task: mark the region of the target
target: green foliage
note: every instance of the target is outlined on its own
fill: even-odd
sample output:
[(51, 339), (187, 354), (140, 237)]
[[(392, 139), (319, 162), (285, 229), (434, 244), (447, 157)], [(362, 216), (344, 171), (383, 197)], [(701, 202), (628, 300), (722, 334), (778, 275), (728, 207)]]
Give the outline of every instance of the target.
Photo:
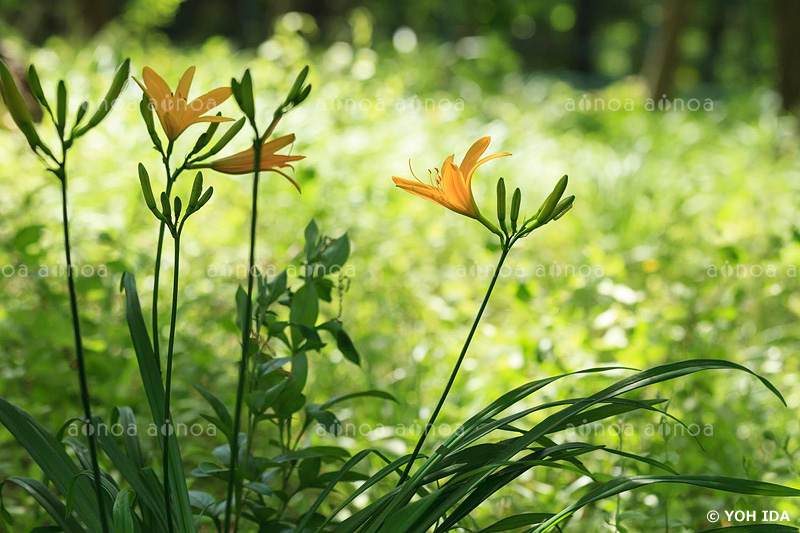
[[(584, 94), (559, 80), (503, 71), (492, 91), (475, 87), (475, 62), (449, 56), (446, 49), (422, 48), (416, 58), (388, 54), (378, 59), (357, 46), (345, 68), (331, 60), (337, 49), (307, 58), (305, 45), (282, 33), (269, 42), (280, 51), (277, 65), (246, 55), (232, 58), (226, 45), (210, 41), (200, 52), (153, 47), (135, 52), (135, 63), (176, 64), (173, 79), (187, 63), (206, 61), (213, 75), (231, 76), (252, 63), (254, 75), (269, 85), (254, 100), (279, 98), (294, 79), (295, 66), (310, 60), (318, 92), (281, 125), (299, 134), (299, 151), (309, 157), (297, 170), (304, 187), (302, 202), (276, 186), (261, 196), (259, 275), (254, 306), (259, 339), (253, 343), (254, 391), (244, 406), (264, 418), (243, 440), (244, 528), (278, 519), (318, 528), (328, 517), (331, 530), (387, 505), (416, 435), (374, 432), (354, 439), (338, 429), (350, 422), (393, 425), (425, 417), (417, 407), (432, 405), (488, 279), (480, 274), (458, 274), (493, 260), (494, 245), (456, 217), (390, 190), (390, 174), (402, 172), (408, 156), (423, 154), (436, 164), (440, 153), (460, 150), (489, 128), (496, 143), (516, 154), (500, 167), (509, 187), (521, 186), (521, 221), (528, 220), (566, 164), (581, 208), (518, 246), (513, 277), (504, 276), (441, 420), (457, 427), (520, 383), (577, 368), (615, 363), (645, 368), (693, 357), (733, 360), (767, 377), (797, 406), (796, 363), (790, 356), (797, 339), (796, 280), (785, 272), (798, 261), (794, 188), (798, 151), (792, 123), (777, 114), (769, 92), (725, 96), (707, 113), (647, 111), (635, 82), (621, 83), (589, 95), (593, 98), (632, 98), (634, 111), (566, 110)], [(418, 491), (411, 501), (393, 504), (398, 515), (424, 528), (422, 508), (470, 511), (460, 524), (499, 532), (513, 515), (528, 528), (547, 523), (582, 499), (648, 483), (648, 488), (593, 503), (561, 525), (567, 530), (599, 530), (619, 512), (619, 530), (645, 531), (668, 506), (673, 531), (714, 527), (701, 518), (711, 508), (799, 508), (794, 500), (741, 497), (706, 490), (710, 480), (759, 493), (765, 486), (730, 479), (759, 479), (796, 487), (797, 417), (737, 374), (715, 372), (698, 379), (662, 382), (651, 397), (602, 395), (606, 399), (587, 410), (585, 401), (608, 383), (600, 374), (540, 391), (541, 398), (508, 415), (493, 414), (453, 451), (437, 436), (423, 452), (434, 464), (403, 492)], [(135, 106), (122, 106), (73, 149), (76, 239), (82, 262), (111, 270), (78, 278), (95, 404), (106, 418), (157, 420), (161, 378), (137, 297), (113, 295), (123, 270), (134, 272), (149, 297), (154, 229), (132, 162), (155, 168), (161, 156), (153, 152)], [(69, 323), (60, 276), (0, 277), (3, 395), (37, 417), (39, 424), (9, 407), (0, 439), (5, 506), (20, 529), (56, 523), (65, 516), (51, 487), (63, 495), (74, 477), (74, 519), (83, 527), (91, 517), (92, 491), (78, 452), (46, 432), (79, 413), (76, 380), (52, 376), (70, 363)], [(181, 440), (181, 464), (198, 465), (175, 494), (185, 493), (189, 519), (211, 529), (221, 515), (230, 446), (237, 352), (235, 293), (243, 274), (213, 274), (242, 263), (248, 182), (205, 173), (217, 192), (201, 223), (187, 226), (180, 331), (176, 344), (179, 375), (209, 393), (176, 380), (175, 417), (191, 423), (204, 414), (219, 434)], [(2, 131), (1, 263), (36, 268), (57, 262), (58, 206), (18, 131)], [(128, 487), (136, 494), (135, 522), (145, 531), (165, 531), (157, 438), (101, 437), (102, 464), (122, 485), (108, 510)], [(568, 422), (628, 422), (639, 428), (661, 418), (663, 395), (670, 397), (669, 411), (688, 424), (713, 424), (714, 436), (699, 435), (704, 451), (688, 435), (624, 437), (624, 457), (607, 435), (571, 433)], [(51, 79), (77, 80), (101, 98), (116, 67), (55, 44), (51, 50), (33, 52), (35, 62), (58, 53)], [(377, 107), (377, 93), (387, 100), (463, 97), (462, 109)], [(506, 440), (523, 438), (555, 413), (553, 430), (507, 461)], [(709, 267), (773, 264), (781, 276), (713, 276)], [(602, 274), (547, 273), (553, 262), (602, 268)], [(478, 174), (474, 186), (480, 205), (488, 205), (496, 179)], [(306, 429), (297, 447), (281, 450), (278, 425), (289, 419), (293, 438)], [(371, 99), (371, 108), (339, 107), (324, 93)], [(335, 397), (372, 390), (388, 390), (397, 402), (351, 396), (340, 402)], [(316, 275), (310, 264), (345, 265), (345, 277)], [(347, 227), (350, 237), (325, 238), (317, 224), (301, 236), (311, 215), (337, 236)], [(702, 483), (668, 488), (670, 470)], [(190, 179), (174, 186), (183, 199), (192, 198)], [(13, 439), (25, 432), (38, 437), (25, 446)], [(124, 90), (121, 101), (138, 102), (138, 91)], [(216, 87), (210, 74), (198, 74), (198, 83)], [(43, 470), (52, 486), (35, 486)], [(376, 71), (362, 79), (365, 61)], [(758, 176), (770, 175), (769, 194)], [(480, 69), (500, 68), (488, 58)], [(34, 511), (25, 493), (45, 511)], [(25, 467), (28, 453), (39, 466)]]
[[(313, 219), (305, 230), (306, 239), (303, 251), (296, 259), (297, 269), (285, 269), (271, 278), (262, 272), (258, 272), (246, 391), (246, 432), (240, 433), (239, 470), (237, 477), (242, 479), (244, 490), (240, 497), (246, 510), (243, 516), (263, 528), (277, 527), (284, 516), (294, 514), (289, 502), (300, 494), (323, 488), (337, 471), (322, 472), (321, 466), (349, 457), (350, 452), (340, 447), (311, 445), (309, 434), (318, 426), (335, 437), (342, 429), (334, 409), (351, 400), (366, 397), (395, 401), (392, 395), (379, 390), (357, 391), (337, 396), (320, 403), (307, 403), (306, 389), (310, 360), (326, 350), (328, 336), (349, 361), (340, 364), (360, 363), (358, 353), (334, 310), (332, 318), (321, 322), (325, 306), (331, 307), (336, 284), (349, 255), (349, 241), (346, 234), (336, 239), (323, 235)], [(208, 390), (195, 384), (195, 388), (208, 402), (214, 413), (202, 415), (214, 423), (228, 442), (215, 450), (214, 456), (221, 464), (206, 458), (192, 473), (195, 477), (217, 479), (226, 483), (232, 440), (232, 417), (222, 402)], [(202, 501), (209, 519), (216, 522), (222, 516), (216, 516), (224, 507), (224, 501), (219, 504), (211, 493), (203, 492)], [(240, 329), (247, 295), (241, 287), (237, 293)], [(357, 481), (360, 477), (343, 474), (337, 480)], [(267, 443), (256, 441), (259, 436), (273, 435)]]

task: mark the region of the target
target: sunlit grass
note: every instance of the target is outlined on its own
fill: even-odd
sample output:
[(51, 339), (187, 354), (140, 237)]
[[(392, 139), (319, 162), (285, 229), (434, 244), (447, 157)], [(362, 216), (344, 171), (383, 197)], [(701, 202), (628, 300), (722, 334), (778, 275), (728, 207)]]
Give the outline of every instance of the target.
[[(354, 275), (345, 298), (344, 317), (365, 360), (363, 373), (340, 363), (336, 351), (318, 359), (311, 389), (323, 400), (337, 392), (340, 381), (383, 388), (404, 399), (399, 406), (363, 404), (346, 413), (356, 422), (389, 424), (428, 417), (416, 407), (434, 404), (439, 390), (426, 384), (449, 370), (486, 283), (496, 250), (457, 219), (394, 190), (389, 176), (406, 171), (408, 153), (424, 167), (437, 165), (444, 150), (464, 151), (472, 138), (491, 134), (498, 149), (514, 153), (473, 184), (481, 210), (492, 213), (496, 176), (524, 191), (523, 205), (535, 205), (558, 176), (568, 173), (580, 206), (556, 226), (521, 244), (488, 310), (442, 420), (453, 424), (514, 385), (558, 372), (613, 362), (643, 367), (688, 357), (717, 357), (742, 363), (768, 376), (785, 395), (789, 405), (797, 405), (797, 284), (800, 244), (795, 228), (800, 159), (794, 121), (778, 116), (775, 95), (759, 89), (714, 100), (712, 112), (648, 112), (637, 81), (626, 81), (589, 97), (633, 101), (632, 111), (569, 110), (586, 93), (550, 76), (518, 74), (501, 56), (464, 61), (441, 47), (424, 47), (410, 56), (338, 47), (310, 52), (303, 41), (280, 33), (263, 51), (269, 58), (231, 51), (225, 43), (213, 40), (197, 51), (114, 41), (80, 47), (56, 41), (30, 54), (47, 80), (66, 76), (74, 90), (101, 95), (123, 47), (138, 69), (147, 61), (172, 82), (200, 58), (209, 66), (194, 82), (205, 90), (248, 67), (274, 91), (261, 97), (270, 102), (287, 82), (284, 76), (309, 61), (315, 90), (308, 103), (286, 119), (285, 131), (304, 131), (296, 150), (309, 158), (296, 175), (303, 186), (302, 203), (289, 188), (276, 188), (262, 198), (258, 261), (279, 269), (300, 251), (292, 247), (313, 215), (335, 234), (350, 230)], [(138, 116), (138, 89), (128, 86), (120, 109), (87, 142), (76, 146), (71, 187), (76, 263), (107, 275), (80, 278), (87, 352), (92, 364), (93, 393), (107, 406), (142, 402), (117, 288), (122, 270), (136, 271), (144, 295), (152, 284), (154, 226), (139, 195), (134, 160), (158, 165)], [(52, 429), (75, 413), (78, 395), (74, 379), (53, 383), (52, 365), (68, 362), (70, 324), (60, 276), (41, 277), (40, 265), (58, 265), (59, 196), (16, 132), (0, 133), (0, 266), (3, 395), (34, 412)], [(205, 178), (217, 191), (202, 224), (186, 227), (181, 307), (186, 329), (176, 348), (184, 359), (180, 377), (211, 384), (232, 404), (238, 351), (233, 292), (244, 281), (249, 181), (210, 173)], [(753, 477), (792, 484), (798, 479), (793, 455), (800, 426), (792, 410), (780, 410), (752, 381), (722, 374), (695, 378), (661, 390), (673, 398), (670, 409), (689, 423), (714, 424), (714, 436), (703, 438), (705, 453), (685, 437), (633, 436), (629, 444), (662, 459), (679, 451), (684, 470)], [(571, 498), (553, 479), (517, 487), (494, 503), (496, 509), (526, 510), (532, 496), (557, 503)], [(685, 489), (672, 495), (691, 505), (672, 506), (671, 515), (691, 521), (710, 508), (734, 507), (734, 500), (707, 493), (693, 497)], [(203, 407), (181, 379), (175, 381), (174, 410), (180, 419), (195, 420)], [(18, 447), (2, 433), (5, 462), (0, 473), (17, 472)], [(633, 494), (624, 504), (632, 510), (656, 508), (664, 503)], [(397, 452), (414, 443), (409, 439), (379, 439), (374, 443)], [(183, 450), (188, 462), (203, 455), (200, 442)], [(723, 275), (728, 265), (745, 265), (738, 275)], [(229, 267), (238, 275), (218, 275)], [(493, 83), (480, 83), (489, 71)], [(577, 273), (557, 275), (569, 266)]]

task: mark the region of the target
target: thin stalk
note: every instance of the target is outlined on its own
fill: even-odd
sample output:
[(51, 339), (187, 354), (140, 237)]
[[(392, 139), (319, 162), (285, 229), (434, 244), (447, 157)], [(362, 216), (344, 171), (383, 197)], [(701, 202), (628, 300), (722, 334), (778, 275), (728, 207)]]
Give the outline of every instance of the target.
[[(165, 221), (160, 223), (154, 270), (154, 284), (152, 302), (152, 319), (153, 347), (160, 373), (161, 371), (158, 319), (158, 302), (161, 264), (165, 230)], [(167, 181), (166, 188), (166, 195), (169, 198), (174, 180), (170, 173), (170, 158), (173, 147), (173, 141), (169, 141), (167, 151), (163, 154), (163, 160), (165, 168)]]
[(64, 150), (63, 160), (60, 165), (60, 172), (63, 228), (67, 273), (67, 277), (75, 347), (77, 360), (81, 399), (85, 419), (88, 426), (88, 442), (94, 480), (94, 485), (102, 529), (103, 533), (109, 533), (109, 528), (106, 515), (101, 482), (101, 474), (98, 462), (96, 440), (92, 418), (90, 396), (86, 372), (76, 293), (71, 256), (67, 200), (66, 150)]
[[(235, 474), (238, 457), (238, 437), (241, 424), (241, 413), (247, 373), (247, 364), (250, 341), (252, 314), (252, 297), (254, 282), (255, 249), (257, 224), (257, 202), (260, 171), (261, 149), (261, 141), (256, 131), (254, 146), (254, 175), (252, 193), (248, 279), (247, 300), (245, 306), (245, 311), (242, 321), (242, 354), (240, 362), (234, 417), (233, 438), (231, 443), (230, 466), (225, 512), (224, 531), (229, 532), (231, 513), (230, 513), (234, 487), (237, 483)], [(234, 522), (234, 531), (237, 531), (241, 510), (240, 491), (237, 490), (236, 510)], [(249, 434), (247, 438), (253, 438)]]
[[(294, 494), (289, 495), (288, 484), (295, 462), (291, 461), (284, 464), (281, 468), (281, 489), (288, 497), (280, 503), (280, 510), (277, 516), (276, 520), (280, 521), (287, 510), (288, 504)], [(279, 431), (279, 440), (281, 447), (281, 454), (292, 452), (290, 431), (291, 419), (283, 419), (278, 423)]]
[(264, 143), (274, 132), (278, 124), (282, 117), (282, 113), (276, 112), (272, 120), (267, 129), (259, 139), (260, 143)]
[(509, 245), (504, 246), (492, 279), (458, 358), (445, 388), (433, 412), (420, 437), (397, 485), (398, 486), (402, 485), (408, 477), (411, 469), (415, 460), (419, 454), (424, 443), (438, 416), (453, 385), (461, 365), (464, 359), (475, 332), (490, 298), (492, 292), (499, 276), (503, 264), (511, 248)]
[(170, 533), (173, 531), (172, 518), (172, 511), (170, 499), (169, 476), (169, 442), (171, 422), (170, 417), (171, 386), (175, 333), (176, 327), (179, 272), (180, 248), (180, 231), (176, 231), (174, 242), (174, 266), (172, 304), (167, 359), (164, 419), (164, 423), (162, 427), (163, 435), (163, 461), (164, 495), (166, 509), (168, 529)]
[[(669, 512), (669, 497), (666, 497), (664, 504), (665, 528), (665, 533), (669, 533), (670, 529), (669, 524), (670, 517)], [(666, 437), (664, 440), (664, 457), (668, 459), (668, 440)], [(667, 421), (663, 418), (662, 419), (663, 421)]]
[[(614, 519), (615, 533), (620, 533), (619, 525), (620, 521), (621, 507), (621, 493), (617, 495), (616, 500), (615, 517)], [(619, 442), (618, 449), (623, 450), (623, 433), (620, 431), (618, 440)], [(624, 458), (620, 458), (619, 463), (619, 467), (621, 471), (624, 462)]]
[[(254, 437), (258, 422), (254, 413), (248, 410), (248, 426), (247, 433), (248, 437), (246, 443), (245, 456), (250, 458), (254, 441)], [(253, 358), (249, 371), (251, 376), (255, 375), (256, 371), (256, 359)], [(248, 393), (253, 391), (254, 388), (253, 379), (248, 380)], [(255, 335), (258, 335), (258, 325), (256, 325), (257, 330)], [(254, 320), (258, 320), (257, 316)]]

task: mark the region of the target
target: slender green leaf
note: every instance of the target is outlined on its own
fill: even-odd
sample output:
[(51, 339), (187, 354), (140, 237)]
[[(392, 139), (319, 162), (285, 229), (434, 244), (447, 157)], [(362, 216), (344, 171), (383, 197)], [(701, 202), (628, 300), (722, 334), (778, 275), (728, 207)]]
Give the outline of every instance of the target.
[(189, 383), (200, 393), (213, 409), (216, 414), (218, 419), (221, 423), (220, 428), (226, 436), (230, 443), (233, 433), (233, 421), (231, 416), (225, 405), (209, 391), (200, 385), (190, 381)]
[(337, 483), (354, 467), (374, 451), (368, 449), (358, 453), (351, 458), (338, 470), (325, 488), (322, 493), (303, 516), (297, 527), (297, 531), (302, 531), (318, 508), (322, 503), (327, 495), (333, 491)]
[(552, 513), (522, 513), (517, 515), (508, 517), (498, 521), (491, 525), (478, 531), (478, 533), (494, 533), (516, 529), (531, 525), (538, 524), (551, 517)]
[(327, 409), (338, 403), (355, 398), (366, 397), (373, 397), (388, 400), (397, 403), (397, 399), (389, 393), (379, 390), (369, 390), (358, 392), (345, 394), (334, 397), (328, 400), (321, 405), (321, 408)]
[[(151, 484), (147, 480), (144, 473), (147, 469), (138, 466), (136, 461), (143, 459), (134, 452), (132, 458), (130, 450), (125, 454), (108, 432), (102, 431), (97, 434), (98, 443), (115, 467), (135, 492), (143, 508), (145, 508), (153, 518), (154, 522), (153, 527), (157, 526), (159, 531), (167, 531), (166, 513), (163, 504), (163, 494), (160, 489), (154, 490)], [(102, 427), (102, 420), (95, 414), (94, 419), (96, 427)], [(130, 419), (126, 417), (125, 419), (130, 424)], [(138, 448), (138, 440), (133, 437), (137, 443)]]
[[(161, 379), (161, 374), (144, 321), (136, 287), (134, 276), (126, 271), (121, 278), (126, 297), (126, 316), (141, 376), (153, 419), (158, 428), (163, 424), (165, 407), (165, 394)], [(168, 438), (169, 452), (170, 486), (173, 496), (172, 500), (179, 511), (175, 514), (181, 532), (194, 531), (194, 523), (177, 439), (174, 433)], [(159, 445), (163, 447), (163, 439), (158, 439)]]
[[(0, 397), (0, 421), (37, 464), (60, 493), (65, 494), (73, 479), (81, 471), (68, 455), (59, 441), (39, 424), (26, 412)], [(89, 481), (84, 479), (76, 485), (74, 492), (74, 504), (77, 515), (92, 533), (102, 531), (97, 508), (96, 495)]]
[(133, 463), (136, 468), (140, 469), (144, 467), (144, 460), (138, 435), (138, 428), (133, 410), (129, 407), (116, 407), (112, 412), (112, 425), (120, 424), (122, 431), (122, 437), (126, 453)]
[(117, 494), (113, 507), (113, 521), (115, 533), (134, 533), (134, 526), (132, 505), (134, 500), (134, 495), (129, 489), (125, 488)]
[(54, 494), (43, 484), (39, 481), (34, 479), (12, 476), (0, 483), (0, 509), (4, 510), (3, 514), (7, 516), (7, 514), (2, 506), (2, 488), (8, 483), (14, 484), (29, 493), (37, 502), (53, 519), (58, 525), (64, 533), (85, 533), (86, 531), (75, 517), (68, 513), (64, 505), (58, 497)]
[(778, 524), (750, 524), (746, 525), (739, 525), (722, 527), (704, 530), (698, 533), (714, 533), (718, 532), (737, 533), (796, 533), (799, 531), (797, 527)]
[(779, 485), (757, 481), (717, 476), (685, 476), (645, 476), (623, 477), (617, 478), (600, 485), (575, 502), (544, 522), (534, 532), (541, 533), (548, 530), (586, 505), (625, 492), (646, 486), (662, 483), (684, 484), (737, 494), (777, 497), (800, 497), (800, 490)]

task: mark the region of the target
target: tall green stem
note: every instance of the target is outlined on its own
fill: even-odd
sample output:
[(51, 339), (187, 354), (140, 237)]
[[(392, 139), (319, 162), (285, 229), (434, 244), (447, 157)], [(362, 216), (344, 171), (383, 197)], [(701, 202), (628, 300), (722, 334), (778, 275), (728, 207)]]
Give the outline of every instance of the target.
[[(241, 424), (241, 415), (247, 372), (247, 364), (251, 333), (252, 297), (254, 282), (255, 252), (257, 221), (257, 202), (260, 170), (261, 148), (261, 140), (256, 132), (254, 144), (254, 174), (252, 194), (248, 280), (247, 298), (244, 315), (242, 319), (242, 355), (240, 361), (232, 436), (228, 488), (225, 511), (224, 531), (229, 532), (231, 513), (231, 508), (234, 486), (238, 485), (235, 474), (238, 457), (239, 441), (239, 432)], [(234, 524), (234, 531), (237, 531), (241, 508), (240, 493), (237, 486), (236, 510)]]
[(483, 314), (498, 278), (504, 262), (511, 247), (510, 245), (505, 245), (497, 265), (491, 281), (471, 328), (445, 388), (434, 410), (419, 439), (399, 481), (398, 486), (404, 483), (408, 477), (414, 462), (418, 456), (427, 436), (432, 428), (453, 385), (461, 365), (467, 352), (472, 339)]
[(174, 246), (174, 265), (172, 301), (170, 327), (168, 344), (166, 378), (164, 420), (162, 428), (163, 434), (163, 463), (164, 495), (168, 527), (169, 531), (173, 532), (172, 517), (172, 511), (170, 499), (169, 476), (169, 440), (172, 423), (170, 413), (171, 384), (177, 312), (180, 250), (180, 231), (175, 233)]
[[(154, 283), (152, 301), (152, 323), (153, 345), (154, 352), (158, 365), (160, 371), (162, 371), (161, 366), (159, 339), (158, 314), (158, 302), (161, 264), (162, 258), (163, 243), (165, 234), (165, 222), (161, 221), (160, 226), (156, 254), (154, 272)], [(171, 140), (168, 145), (167, 150), (163, 155), (163, 160), (165, 168), (167, 181), (166, 188), (166, 194), (169, 199), (174, 181), (170, 173), (170, 158), (173, 147), (173, 143)]]
[(86, 373), (81, 331), (71, 255), (67, 200), (66, 151), (65, 150), (60, 167), (63, 227), (68, 285), (74, 337), (77, 361), (82, 405), (87, 426), (89, 450), (92, 466), (96, 496), (98, 503), (98, 509), (103, 533), (109, 533), (109, 528), (106, 515), (101, 482), (101, 474), (98, 462), (95, 430), (92, 417), (89, 388)]

